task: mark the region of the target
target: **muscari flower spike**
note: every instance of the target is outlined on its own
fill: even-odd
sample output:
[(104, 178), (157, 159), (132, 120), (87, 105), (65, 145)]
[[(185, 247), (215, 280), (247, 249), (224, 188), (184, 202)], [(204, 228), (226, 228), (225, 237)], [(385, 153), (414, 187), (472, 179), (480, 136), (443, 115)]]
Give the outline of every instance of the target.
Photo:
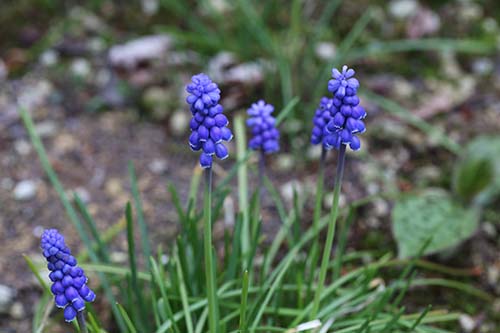
[(342, 144), (347, 145), (353, 150), (360, 150), (360, 141), (356, 134), (362, 133), (366, 130), (364, 122), (361, 120), (366, 117), (366, 113), (363, 107), (359, 105), (360, 101), (356, 91), (359, 87), (359, 81), (354, 77), (355, 71), (343, 65), (342, 72), (336, 69), (332, 69), (332, 78), (328, 83), (328, 90), (334, 95), (328, 104), (329, 114), (330, 118), (321, 132), (319, 130), (327, 117), (323, 116), (323, 122), (317, 121), (319, 125), (314, 124), (316, 129), (313, 129), (313, 143), (318, 142), (319, 133), (321, 133), (323, 145), (327, 149), (339, 149)]
[(311, 138), (311, 143), (315, 145), (322, 143), (326, 147), (325, 139), (328, 134), (326, 131), (326, 125), (330, 122), (331, 118), (330, 108), (332, 104), (332, 98), (322, 97), (320, 101), (319, 105), (315, 112), (313, 119), (313, 126)]
[(232, 139), (233, 135), (231, 131), (227, 126), (229, 122), (227, 118), (223, 113), (223, 107), (218, 103), (220, 99), (220, 90), (214, 82), (206, 75), (202, 73), (192, 76), (192, 82), (186, 86), (186, 90), (189, 94), (186, 101), (190, 106), (190, 110), (193, 116), (190, 123), (191, 133), (189, 139), (189, 143), (193, 151), (202, 151), (200, 158), (200, 165), (204, 168), (210, 168), (212, 165), (212, 156), (215, 155), (220, 159), (224, 159), (228, 157), (228, 151), (222, 141), (228, 142)]
[(64, 317), (67, 322), (74, 320), (78, 312), (85, 310), (85, 302), (93, 302), (96, 296), (94, 292), (88, 288), (86, 284), (88, 280), (84, 273), (83, 269), (77, 266), (77, 261), (65, 243), (64, 238), (56, 229), (46, 229), (42, 235), (41, 240), (41, 247), (44, 256), (48, 262), (47, 266), (50, 271), (49, 277), (52, 282), (51, 291), (55, 297), (55, 305), (60, 308), (64, 308)]
[(253, 103), (247, 111), (249, 118), (246, 123), (251, 130), (253, 136), (249, 143), (249, 147), (254, 150), (261, 150), (265, 153), (268, 154), (279, 151), (279, 138), (280, 134), (276, 127), (276, 119), (271, 115), (275, 108), (271, 104), (267, 104), (262, 99), (256, 103)]

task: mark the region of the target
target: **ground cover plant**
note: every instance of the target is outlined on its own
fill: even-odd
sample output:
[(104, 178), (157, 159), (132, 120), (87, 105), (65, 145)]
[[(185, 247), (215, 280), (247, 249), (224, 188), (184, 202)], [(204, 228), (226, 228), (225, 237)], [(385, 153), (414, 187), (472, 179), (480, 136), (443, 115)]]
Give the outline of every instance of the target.
[[(61, 6), (51, 0), (3, 3), (1, 12), (0, 51), (0, 243), (0, 331), (65, 332), (69, 330), (99, 332), (261, 332), (496, 332), (500, 323), (499, 201), (500, 157), (498, 103), (498, 7), (494, 1), (437, 2), (430, 0), (346, 1), (216, 0), (193, 1), (145, 0), (122, 3), (104, 0)], [(42, 238), (44, 230), (54, 228), (51, 236)], [(12, 259), (25, 255), (27, 265)], [(356, 68), (356, 79), (345, 65)]]
[[(298, 201), (282, 223), (281, 230), (268, 247), (263, 245), (261, 232), (260, 195), (265, 175), (264, 154), (278, 151), (278, 121), (270, 115), (274, 108), (262, 101), (251, 106), (247, 122), (254, 134), (249, 147), (260, 152), (259, 185), (253, 191), (252, 200), (239, 214), (233, 230), (227, 230), (221, 259), (212, 240), (212, 220), (218, 217), (227, 191), (222, 187), (212, 188), (212, 155), (224, 160), (229, 154), (222, 142), (231, 140), (233, 136), (219, 103), (221, 91), (205, 74), (195, 75), (187, 86), (187, 99), (192, 115), (189, 144), (194, 151), (201, 151), (199, 163), (204, 170), (203, 209), (197, 211), (195, 202), (200, 183), (198, 178), (193, 181), (192, 194), (184, 206), (179, 202), (175, 188), (171, 189), (182, 227), (176, 243), (153, 254), (151, 250), (132, 163), (130, 168), (135, 214), (130, 203), (125, 207), (129, 261), (128, 268), (109, 264), (106, 246), (84, 204), (75, 194), (73, 207), (48, 161), (28, 113), (21, 109), (21, 114), (46, 171), (87, 248), (91, 264), (82, 267), (98, 274), (101, 286), (99, 295), (107, 298), (106, 305), (113, 313), (116, 330), (131, 332), (290, 332), (306, 331), (334, 332), (449, 332), (435, 325), (456, 319), (457, 314), (442, 310), (432, 311), (430, 305), (419, 312), (409, 314), (401, 304), (406, 292), (413, 282), (415, 260), (402, 264), (400, 276), (386, 284), (378, 276), (379, 270), (399, 263), (387, 255), (342, 275), (340, 271), (345, 264), (356, 259), (356, 254), (344, 255), (345, 238), (349, 231), (345, 222), (334, 257), (331, 256), (337, 219), (352, 220), (352, 214), (339, 214), (339, 200), (347, 145), (353, 150), (361, 149), (357, 134), (366, 131), (362, 119), (367, 116), (357, 96), (359, 83), (354, 77), (354, 71), (345, 66), (340, 71), (334, 68), (327, 88), (333, 98), (324, 97), (314, 120), (312, 143), (322, 145), (321, 171), (325, 169), (325, 155), (330, 150), (338, 151), (336, 178), (331, 212), (322, 218), (321, 206), (317, 205), (312, 226), (301, 236), (289, 232), (300, 227), (300, 209)], [(52, 307), (52, 293), (57, 307), (64, 308), (64, 320), (71, 322), (78, 318), (77, 331), (106, 332), (96, 311), (89, 305), (88, 320), (84, 320), (85, 302), (93, 302), (97, 295), (86, 286), (87, 279), (58, 231), (50, 228), (42, 236), (42, 251), (48, 262), (52, 284), (50, 290), (28, 257), (26, 259), (44, 286), (46, 293), (40, 306), (41, 316), (35, 317), (34, 330), (42, 331)], [(244, 174), (239, 180), (239, 191), (249, 191), (246, 169), (250, 152), (245, 149), (246, 142), (240, 142), (238, 162), (232, 169)], [(236, 140), (245, 139), (242, 121), (240, 117), (236, 122)], [(138, 249), (134, 238), (138, 232), (141, 242), (143, 265), (138, 264)], [(316, 200), (321, 200), (323, 175), (320, 170)], [(424, 251), (433, 237), (430, 233), (416, 256)], [(326, 226), (326, 240), (323, 244), (321, 235)], [(266, 178), (266, 184), (272, 192), (272, 182)], [(120, 293), (113, 292), (113, 286), (119, 287)], [(280, 119), (286, 119), (285, 109)], [(432, 285), (433, 281), (420, 281)], [(287, 244), (281, 244), (289, 236)], [(277, 252), (283, 246), (283, 254)]]

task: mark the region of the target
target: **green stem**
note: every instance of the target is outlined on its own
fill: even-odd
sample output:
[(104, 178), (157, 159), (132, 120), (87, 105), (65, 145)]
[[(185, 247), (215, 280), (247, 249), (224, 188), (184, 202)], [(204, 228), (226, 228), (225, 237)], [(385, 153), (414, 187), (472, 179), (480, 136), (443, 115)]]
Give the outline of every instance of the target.
[(88, 329), (87, 328), (85, 319), (84, 315), (84, 311), (78, 311), (76, 316), (77, 320), (80, 330), (81, 333), (88, 333)]
[(327, 270), (335, 233), (335, 229), (339, 208), (339, 200), (344, 167), (346, 146), (342, 143), (339, 150), (336, 175), (334, 192), (333, 203), (328, 226), (327, 237), (323, 252), (317, 288), (315, 294), (311, 315), (311, 319), (315, 319), (318, 313), (320, 300), (326, 277)]
[(212, 253), (212, 218), (211, 214), (212, 178), (212, 168), (207, 168), (205, 171), (205, 180), (204, 203), (204, 244), (205, 266), (205, 270), (207, 286), (207, 295), (209, 314), (209, 333), (216, 333), (218, 324), (216, 299), (215, 288), (215, 280), (214, 276), (215, 272)]

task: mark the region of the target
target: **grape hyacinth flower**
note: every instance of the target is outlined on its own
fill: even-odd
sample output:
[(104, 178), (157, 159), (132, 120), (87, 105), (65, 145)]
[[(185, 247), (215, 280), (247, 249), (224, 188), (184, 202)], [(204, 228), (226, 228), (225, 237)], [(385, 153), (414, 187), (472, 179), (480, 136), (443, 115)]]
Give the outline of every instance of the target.
[(332, 118), (330, 109), (332, 104), (333, 99), (325, 97), (322, 97), (320, 101), (319, 105), (315, 112), (313, 119), (313, 127), (311, 137), (311, 143), (314, 145), (322, 143), (324, 148), (330, 147), (326, 144), (325, 139), (329, 133), (326, 131), (326, 127)]
[(49, 277), (52, 282), (51, 291), (54, 295), (55, 301), (55, 305), (60, 308), (64, 308), (64, 317), (67, 322), (73, 321), (78, 316), (80, 326), (84, 325), (80, 318), (84, 319), (82, 313), (85, 308), (85, 302), (93, 302), (96, 296), (94, 292), (86, 285), (88, 280), (84, 273), (83, 269), (77, 266), (77, 262), (74, 256), (71, 255), (70, 249), (66, 246), (64, 238), (56, 229), (46, 229), (42, 235), (41, 240), (41, 247), (44, 256), (48, 262), (47, 266), (50, 272)]
[(229, 122), (227, 118), (223, 113), (223, 107), (219, 104), (220, 96), (220, 90), (217, 85), (205, 74), (202, 73), (192, 76), (192, 82), (186, 86), (186, 90), (189, 94), (186, 101), (190, 106), (190, 110), (193, 116), (190, 123), (191, 133), (189, 139), (189, 143), (193, 151), (202, 151), (200, 158), (200, 165), (204, 168), (211, 168), (214, 154), (220, 159), (224, 159), (228, 157), (228, 151), (222, 141), (231, 141), (233, 136), (231, 131), (227, 126)]
[(356, 93), (359, 86), (358, 80), (354, 77), (355, 71), (343, 65), (342, 72), (336, 69), (332, 69), (332, 78), (328, 83), (328, 89), (333, 95), (332, 103), (330, 107), (330, 111), (331, 119), (325, 127), (327, 133), (325, 140), (327, 148), (332, 148), (339, 149), (341, 145), (348, 145), (353, 150), (360, 150), (360, 141), (356, 134), (365, 132), (365, 126), (362, 120), (366, 117), (366, 113), (363, 107), (359, 105), (360, 100)]
[(279, 140), (280, 134), (277, 128), (275, 127), (276, 123), (276, 119), (271, 115), (275, 108), (271, 104), (267, 104), (262, 99), (256, 103), (253, 103), (247, 111), (249, 118), (246, 123), (248, 127), (250, 127), (253, 137), (249, 142), (249, 147), (254, 150), (260, 150), (264, 153), (268, 154), (279, 151)]
[[(323, 151), (322, 160), (326, 149), (334, 148), (339, 150), (333, 197), (333, 203), (330, 213), (327, 234), (321, 262), (317, 286), (314, 297), (312, 310), (310, 314), (312, 319), (316, 319), (318, 312), (331, 254), (339, 208), (339, 202), (341, 186), (344, 171), (345, 155), (347, 144), (353, 150), (360, 150), (360, 141), (356, 134), (365, 132), (365, 126), (362, 120), (366, 117), (366, 112), (359, 104), (360, 101), (357, 92), (359, 85), (358, 79), (354, 78), (355, 71), (343, 65), (342, 72), (336, 69), (332, 69), (332, 78), (328, 83), (328, 89), (333, 95), (329, 109), (331, 118), (324, 128), (325, 130), (321, 133), (316, 129), (315, 133), (313, 129), (313, 143), (318, 141), (320, 134), (324, 135), (323, 140)], [(339, 267), (336, 260), (333, 271), (333, 280), (338, 276)], [(323, 123), (321, 121), (316, 120), (315, 125), (318, 129)], [(318, 212), (315, 211), (319, 217), (320, 205), (317, 204)], [(317, 220), (312, 222), (317, 226)], [(318, 189), (323, 189), (318, 184)]]

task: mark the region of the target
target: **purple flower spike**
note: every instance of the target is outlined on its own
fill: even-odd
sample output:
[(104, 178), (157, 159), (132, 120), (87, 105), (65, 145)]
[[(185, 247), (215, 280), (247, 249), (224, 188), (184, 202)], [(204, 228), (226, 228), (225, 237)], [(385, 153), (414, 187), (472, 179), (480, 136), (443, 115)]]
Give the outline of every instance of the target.
[(363, 107), (359, 105), (360, 100), (356, 93), (359, 86), (358, 80), (354, 77), (355, 71), (343, 65), (342, 72), (334, 68), (332, 71), (332, 78), (328, 83), (328, 89), (333, 95), (333, 99), (327, 99), (323, 98), (319, 108), (316, 112), (314, 119), (314, 125), (311, 143), (316, 144), (322, 142), (326, 149), (339, 149), (341, 144), (349, 145), (352, 150), (360, 150), (360, 141), (356, 134), (365, 132), (365, 125), (362, 119), (366, 118), (366, 113)]
[(262, 100), (261, 100), (256, 103), (253, 103), (247, 111), (249, 117), (246, 122), (248, 127), (250, 128), (253, 135), (252, 139), (249, 142), (249, 147), (254, 150), (260, 150), (267, 154), (279, 151), (280, 148), (279, 143), (279, 139), (280, 135), (279, 130), (275, 127), (276, 123), (276, 119), (271, 115), (274, 111), (274, 107)]
[(85, 310), (85, 302), (92, 302), (95, 298), (95, 293), (86, 286), (87, 279), (82, 269), (77, 266), (77, 261), (71, 254), (70, 250), (66, 245), (63, 236), (55, 229), (46, 229), (42, 235), (41, 240), (41, 249), (48, 262), (48, 269), (52, 272), (48, 275), (53, 283), (51, 290), (54, 296), (56, 306), (60, 308), (64, 308), (64, 317), (67, 322), (74, 320), (78, 312)]
[(200, 158), (200, 165), (204, 168), (211, 168), (214, 154), (220, 159), (224, 159), (228, 157), (228, 151), (221, 141), (230, 141), (233, 135), (231, 131), (227, 126), (229, 122), (226, 116), (222, 114), (223, 110), (222, 106), (218, 103), (220, 99), (220, 90), (214, 82), (206, 75), (202, 73), (192, 76), (192, 82), (186, 86), (186, 90), (189, 94), (186, 101), (189, 105), (193, 117), (190, 123), (191, 133), (189, 140), (190, 147), (195, 151), (202, 151)]
[(333, 99), (322, 97), (320, 101), (319, 106), (316, 110), (313, 120), (313, 128), (311, 138), (311, 143), (315, 145), (322, 143), (325, 148), (328, 146), (325, 139), (328, 134), (326, 127), (332, 119), (331, 110), (333, 106)]

